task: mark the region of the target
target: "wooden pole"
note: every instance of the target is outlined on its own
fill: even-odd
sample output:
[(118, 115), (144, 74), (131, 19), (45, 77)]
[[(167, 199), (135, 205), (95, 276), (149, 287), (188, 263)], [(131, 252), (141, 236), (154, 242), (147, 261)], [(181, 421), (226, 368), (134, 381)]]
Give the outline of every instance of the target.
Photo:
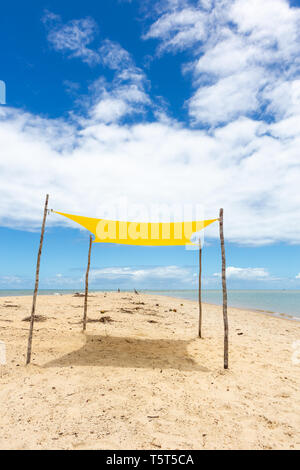
[(90, 236), (89, 248), (88, 257), (88, 262), (86, 274), (85, 283), (85, 293), (84, 306), (83, 325), (83, 331), (86, 331), (87, 317), (87, 310), (88, 290), (88, 282), (90, 266), (91, 253), (92, 243), (92, 236)]
[(224, 331), (224, 369), (228, 369), (228, 327), (227, 304), (227, 298), (226, 275), (226, 271), (225, 248), (224, 242), (223, 219), (223, 209), (220, 209), (219, 221), (220, 233), (221, 248), (222, 260), (222, 278), (223, 300), (223, 309)]
[(201, 292), (202, 284), (201, 286), (202, 267), (202, 251), (201, 240), (199, 240), (199, 279), (198, 292), (199, 312), (199, 338), (202, 338), (202, 306)]
[(40, 262), (43, 244), (43, 243), (47, 213), (49, 196), (50, 195), (46, 195), (45, 207), (44, 208), (44, 213), (41, 232), (40, 242), (37, 260), (36, 272), (35, 287), (34, 291), (32, 308), (29, 333), (28, 342), (27, 354), (26, 365), (30, 364), (31, 359), (32, 343), (34, 323), (35, 312), (37, 295), (39, 283), (39, 278)]

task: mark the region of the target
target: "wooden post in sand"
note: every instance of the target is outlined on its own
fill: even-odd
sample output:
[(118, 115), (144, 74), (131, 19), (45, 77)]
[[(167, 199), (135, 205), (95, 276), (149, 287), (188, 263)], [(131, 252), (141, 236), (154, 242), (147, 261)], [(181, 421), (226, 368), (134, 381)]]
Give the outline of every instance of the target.
[(32, 308), (29, 333), (28, 342), (27, 354), (26, 365), (30, 364), (31, 358), (32, 342), (34, 323), (35, 312), (37, 295), (39, 283), (39, 278), (40, 262), (42, 250), (44, 236), (47, 213), (49, 196), (48, 194), (46, 197), (41, 233), (40, 242), (37, 260), (36, 274), (35, 287), (34, 291)]
[(201, 286), (202, 267), (202, 250), (201, 241), (199, 238), (199, 279), (198, 292), (199, 312), (199, 338), (202, 338), (202, 307), (201, 290), (202, 284)]
[(84, 306), (83, 325), (83, 331), (86, 331), (87, 317), (87, 310), (88, 290), (88, 282), (90, 266), (91, 253), (92, 243), (92, 236), (90, 236), (89, 248), (88, 257), (88, 262), (86, 274), (85, 283), (85, 293)]
[(222, 262), (222, 278), (223, 300), (223, 309), (224, 331), (224, 369), (228, 369), (228, 328), (227, 305), (227, 298), (226, 275), (226, 271), (225, 248), (224, 242), (223, 221), (223, 209), (220, 209), (219, 219), (220, 235), (221, 246)]

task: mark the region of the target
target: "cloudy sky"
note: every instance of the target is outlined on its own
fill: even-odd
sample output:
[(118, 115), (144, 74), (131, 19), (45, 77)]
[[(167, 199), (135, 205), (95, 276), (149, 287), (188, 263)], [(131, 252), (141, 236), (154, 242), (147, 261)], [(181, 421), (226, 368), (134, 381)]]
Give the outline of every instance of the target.
[[(284, 0), (130, 0), (75, 1), (58, 0), (22, 2), (13, 0), (2, 5), (0, 22), (1, 60), (0, 79), (6, 83), (6, 104), (0, 105), (0, 225), (1, 249), (0, 288), (32, 287), (42, 208), (46, 192), (50, 193), (50, 207), (56, 210), (93, 217), (113, 217), (116, 207), (125, 202), (131, 208), (131, 220), (145, 218), (145, 209), (157, 205), (201, 204), (206, 218), (217, 218), (220, 207), (224, 207), (229, 288), (300, 288), (300, 153), (300, 2)], [(92, 286), (101, 288), (190, 288), (196, 285), (197, 253), (180, 248), (150, 248), (102, 245), (93, 246)], [(41, 275), (41, 287), (80, 288), (86, 261), (89, 236), (56, 215), (49, 215)], [(218, 227), (215, 223), (206, 232), (204, 256), (206, 287), (219, 287), (220, 256)]]

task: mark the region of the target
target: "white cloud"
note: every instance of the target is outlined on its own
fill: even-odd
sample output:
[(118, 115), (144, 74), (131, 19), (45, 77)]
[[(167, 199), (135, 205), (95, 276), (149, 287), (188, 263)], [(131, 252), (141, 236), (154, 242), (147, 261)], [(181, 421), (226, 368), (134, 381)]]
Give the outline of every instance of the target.
[[(299, 219), (300, 198), (298, 189), (300, 177), (298, 162), (299, 138), (292, 141), (274, 138), (265, 134), (265, 129), (254, 120), (241, 119), (211, 133), (184, 128), (173, 122), (147, 122), (129, 125), (101, 122), (91, 118), (85, 120), (79, 128), (62, 120), (42, 119), (21, 111), (1, 107), (0, 123), (1, 158), (0, 215), (2, 225), (29, 228), (40, 226), (41, 208), (46, 190), (50, 195), (50, 205), (55, 209), (94, 217), (103, 216), (102, 205), (111, 206), (112, 210), (122, 197), (126, 196), (129, 204), (140, 202), (149, 206), (153, 204), (173, 204), (185, 202), (204, 203), (206, 217), (217, 217), (219, 208), (223, 206), (225, 210), (225, 235), (228, 240), (243, 243), (269, 243), (275, 241), (300, 242)], [(66, 224), (58, 216), (52, 215), (49, 219), (48, 224)], [(213, 225), (206, 233), (218, 237), (217, 228)]]
[[(108, 40), (104, 40), (98, 50), (99, 60), (103, 66), (112, 69), (114, 72), (113, 78), (109, 81), (102, 76), (91, 84), (89, 88), (89, 96), (84, 96), (76, 100), (85, 108), (86, 112), (85, 118), (73, 115), (84, 127), (100, 122), (109, 123), (117, 122), (125, 117), (143, 114), (146, 106), (150, 107), (152, 103), (146, 90), (148, 86), (148, 82), (144, 73), (141, 69), (136, 66), (132, 57), (119, 43)], [(78, 87), (71, 82), (64, 82), (68, 89), (74, 92)]]
[(300, 9), (290, 7), (286, 0), (224, 0), (220, 2), (215, 2), (213, 8), (203, 9), (200, 1), (197, 8), (192, 1), (166, 5), (163, 13), (151, 26), (144, 39), (156, 39), (160, 41), (158, 48), (159, 53), (169, 51), (174, 52), (189, 48), (194, 56), (194, 60), (184, 66), (183, 70), (192, 74), (196, 92), (187, 102), (191, 118), (194, 123), (206, 123), (213, 126), (241, 116), (251, 116), (256, 112), (261, 119), (266, 113), (278, 120), (287, 112), (291, 114), (299, 114), (299, 88), (294, 79), (299, 73), (300, 63)]
[[(230, 266), (226, 268), (226, 277), (229, 279), (245, 280), (249, 281), (260, 280), (270, 280), (270, 276), (268, 271), (264, 268), (243, 268)], [(215, 273), (214, 276), (219, 277), (220, 277), (220, 273)]]
[(23, 280), (21, 277), (17, 276), (0, 276), (0, 285), (4, 286), (8, 286), (11, 288), (15, 288), (15, 286), (18, 286), (18, 288), (23, 281)]
[[(190, 65), (196, 90), (188, 103), (193, 123), (209, 124), (208, 128), (200, 130), (175, 121), (160, 111), (149, 121), (146, 112), (158, 110), (149, 96), (146, 75), (136, 65), (132, 57), (117, 44), (105, 41), (100, 49), (101, 62), (115, 71), (111, 84), (99, 78), (90, 89), (90, 95), (83, 98), (86, 108), (85, 114), (73, 113), (72, 120), (63, 118), (55, 120), (44, 118), (16, 109), (0, 107), (0, 221), (3, 226), (33, 229), (40, 226), (41, 210), (45, 193), (50, 192), (50, 205), (55, 209), (94, 217), (103, 216), (103, 206), (114, 208), (125, 195), (129, 204), (173, 204), (186, 202), (203, 203), (206, 217), (217, 217), (220, 206), (225, 208), (225, 235), (227, 240), (248, 244), (264, 244), (276, 242), (300, 243), (300, 196), (299, 189), (300, 173), (299, 156), (300, 140), (299, 81), (295, 75), (298, 45), (296, 26), (300, 9), (290, 9), (284, 0), (275, 0), (278, 18), (282, 9), (282, 25), (271, 29), (265, 10), (247, 18), (244, 13), (244, 3), (231, 1), (217, 2), (214, 8), (200, 9), (195, 21), (206, 15), (209, 35), (207, 41), (196, 38), (193, 44), (194, 59)], [(190, 46), (194, 31), (190, 2), (185, 1), (164, 2), (163, 20), (150, 29), (161, 41), (166, 51), (172, 43), (172, 51)], [(92, 26), (83, 36), (83, 50), (80, 45), (82, 36), (70, 35), (69, 52), (81, 54), (94, 36)], [(68, 223), (53, 214), (47, 221), (51, 225)], [(217, 225), (212, 225), (206, 232), (209, 236), (218, 237)], [(259, 107), (262, 103), (272, 113), (267, 120)], [(191, 34), (180, 39), (180, 46), (176, 46), (180, 31), (187, 33), (191, 27)], [(58, 30), (66, 31), (54, 14), (48, 20), (60, 25)], [(292, 29), (288, 42), (286, 24)], [(246, 3), (251, 10), (255, 2), (251, 0)], [(228, 25), (224, 19), (231, 19), (235, 26)], [(271, 8), (267, 1), (263, 9)]]
[(100, 59), (99, 54), (87, 46), (94, 40), (97, 30), (97, 26), (95, 22), (92, 18), (87, 18), (76, 20), (72, 20), (65, 24), (62, 23), (60, 16), (59, 16), (47, 11), (42, 19), (48, 30), (48, 41), (56, 51), (69, 53), (69, 57), (76, 57), (81, 59), (91, 65), (99, 63)]
[(150, 288), (154, 286), (172, 286), (181, 287), (195, 285), (195, 277), (193, 274), (193, 268), (181, 267), (175, 265), (171, 266), (141, 267), (113, 267), (97, 269), (92, 269), (90, 272), (90, 276), (91, 284), (95, 284), (100, 285), (104, 283), (108, 285), (113, 281), (114, 285), (118, 285), (121, 287), (125, 285), (130, 286), (135, 286), (141, 288)]
[(288, 1), (284, 0), (252, 0), (248, 1), (242, 0), (231, 1), (230, 16), (237, 25), (240, 32), (251, 35), (252, 39), (266, 43), (277, 42), (278, 49), (273, 51), (275, 54), (284, 52), (285, 56), (293, 51), (294, 42), (299, 38), (299, 31), (298, 27), (300, 18), (298, 9), (290, 7)]
[[(173, 265), (170, 266), (136, 267), (135, 266), (119, 267), (110, 267), (90, 270), (89, 284), (92, 289), (109, 289), (114, 288), (131, 289), (135, 287), (139, 289), (151, 289), (188, 288), (192, 288), (196, 286), (197, 278), (192, 267), (184, 267)], [(59, 273), (51, 276), (47, 276), (43, 275), (40, 280), (41, 289), (56, 288), (82, 289), (85, 281), (85, 274), (73, 276)], [(26, 277), (14, 276), (0, 276), (0, 286), (5, 289), (22, 288), (32, 288), (33, 282), (30, 276)]]
[(128, 51), (127, 51), (118, 43), (107, 39), (103, 41), (99, 51), (102, 63), (110, 68), (115, 70), (127, 68), (133, 68), (134, 66), (132, 58)]
[(184, 8), (181, 10), (168, 13), (161, 16), (150, 28), (147, 34), (144, 35), (144, 39), (155, 39), (159, 38), (163, 39), (160, 49), (161, 52), (165, 50), (182, 50), (198, 41), (203, 41), (207, 35), (207, 30), (206, 17), (204, 13), (196, 9), (190, 8)]
[(125, 115), (129, 115), (129, 108), (125, 101), (116, 97), (111, 97), (109, 93), (103, 92), (101, 98), (97, 104), (93, 108), (91, 113), (93, 119), (102, 121), (107, 123), (116, 121)]
[(80, 89), (80, 85), (79, 83), (68, 80), (64, 80), (63, 83), (65, 87), (68, 92), (68, 93), (72, 94), (76, 92)]
[(108, 279), (115, 279), (124, 277), (128, 279), (138, 281), (148, 279), (149, 277), (157, 279), (162, 279), (169, 278), (182, 280), (187, 274), (190, 278), (190, 270), (177, 266), (161, 266), (157, 267), (147, 267), (143, 268), (123, 267), (113, 267), (98, 269), (91, 270), (90, 275), (92, 279), (99, 279), (103, 278)]
[(270, 85), (265, 89), (264, 93), (264, 97), (269, 103), (267, 108), (268, 112), (272, 113), (278, 120), (284, 119), (292, 117), (299, 117), (300, 113), (300, 80), (281, 81), (277, 82), (276, 84)]
[[(117, 122), (125, 116), (143, 114), (146, 106), (151, 106), (151, 101), (146, 90), (147, 81), (145, 75), (142, 70), (136, 67), (129, 53), (114, 43), (114, 48), (111, 49), (107, 57), (102, 53), (102, 59), (106, 65), (115, 70), (115, 74), (113, 79), (110, 83), (102, 78), (93, 83), (91, 88), (92, 96), (92, 102), (88, 113), (90, 118), (94, 123), (100, 121), (107, 123)], [(123, 52), (129, 60), (122, 60)], [(105, 47), (107, 46), (107, 42), (105, 42)]]
[(215, 85), (200, 87), (188, 102), (189, 108), (189, 113), (194, 122), (208, 123), (212, 125), (230, 121), (240, 116), (256, 110), (258, 106), (257, 93), (257, 88), (263, 85), (259, 72), (253, 70), (252, 73), (245, 72), (235, 74), (234, 78), (230, 76), (220, 79)]
[(298, 274), (297, 274), (295, 278), (298, 279), (300, 279), (300, 273)]

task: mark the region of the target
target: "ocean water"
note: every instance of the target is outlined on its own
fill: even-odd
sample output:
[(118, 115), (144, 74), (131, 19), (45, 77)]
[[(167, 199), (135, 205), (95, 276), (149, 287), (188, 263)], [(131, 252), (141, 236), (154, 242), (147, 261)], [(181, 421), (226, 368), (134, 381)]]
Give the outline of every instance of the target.
[[(266, 313), (279, 314), (295, 317), (300, 320), (300, 290), (228, 290), (228, 306), (259, 311)], [(149, 292), (158, 293), (179, 298), (194, 300), (198, 299), (198, 290), (166, 290), (164, 291), (147, 291)], [(202, 301), (208, 303), (222, 305), (222, 290), (202, 290)]]
[[(228, 290), (228, 305), (234, 307), (242, 308), (264, 312), (291, 316), (300, 320), (300, 290)], [(141, 290), (141, 292), (192, 300), (198, 300), (198, 290)], [(202, 301), (208, 303), (222, 305), (222, 290), (203, 290), (202, 295)], [(32, 290), (0, 290), (0, 297), (32, 295)], [(47, 295), (68, 294), (76, 292), (79, 290), (64, 289), (50, 290), (40, 289), (38, 295)], [(110, 290), (90, 289), (91, 292), (109, 291)]]

